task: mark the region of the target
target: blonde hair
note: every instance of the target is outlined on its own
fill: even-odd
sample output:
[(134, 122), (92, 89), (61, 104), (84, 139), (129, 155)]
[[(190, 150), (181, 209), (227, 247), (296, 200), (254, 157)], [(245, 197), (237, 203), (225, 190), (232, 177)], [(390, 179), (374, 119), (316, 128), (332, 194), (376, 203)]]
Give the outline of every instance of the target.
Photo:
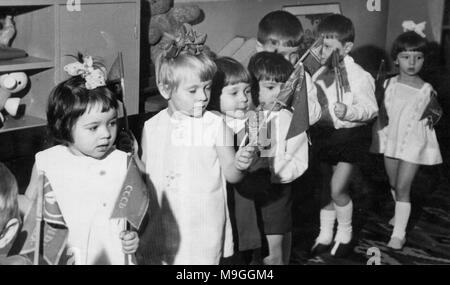
[(171, 92), (177, 89), (181, 81), (189, 74), (193, 74), (199, 77), (202, 82), (212, 80), (217, 70), (216, 65), (212, 59), (204, 53), (200, 53), (196, 55), (187, 52), (185, 53), (181, 53), (175, 57), (171, 58), (167, 58), (162, 52), (157, 58), (156, 63), (156, 81), (158, 86), (162, 86)]
[(19, 218), (18, 197), (18, 188), (16, 180), (12, 173), (8, 170), (9, 169), (0, 162), (0, 234), (1, 234), (9, 220), (15, 218)]

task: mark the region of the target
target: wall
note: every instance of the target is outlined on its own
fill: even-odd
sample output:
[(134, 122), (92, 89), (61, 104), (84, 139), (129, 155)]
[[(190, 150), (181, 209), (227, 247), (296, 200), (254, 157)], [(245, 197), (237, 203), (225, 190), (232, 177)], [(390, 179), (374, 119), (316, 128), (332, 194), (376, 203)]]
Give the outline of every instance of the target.
[(390, 50), (392, 43), (399, 34), (403, 32), (402, 26), (402, 22), (406, 20), (413, 20), (416, 24), (426, 20), (426, 26), (425, 33), (428, 39), (432, 41), (440, 42), (441, 28), (443, 18), (444, 0), (395, 0), (389, 2), (388, 25), (389, 28), (387, 32), (386, 41), (386, 48)]
[(220, 0), (204, 1), (175, 0), (175, 5), (183, 5), (187, 3), (197, 4), (202, 8), (205, 13), (205, 20), (196, 26), (196, 30), (208, 34), (207, 44), (215, 51), (219, 50), (230, 40), (237, 35), (241, 36), (252, 37), (256, 35), (258, 22), (264, 15), (271, 11), (281, 9), (283, 5), (317, 4), (320, 3), (335, 3), (340, 2), (342, 13), (354, 21), (356, 32), (356, 47), (371, 44), (380, 47), (384, 49), (386, 36), (388, 12), (388, 0), (381, 0), (381, 12), (369, 12), (366, 7), (367, 0), (343, 0), (339, 1), (319, 0), (306, 0), (302, 1), (286, 0)]

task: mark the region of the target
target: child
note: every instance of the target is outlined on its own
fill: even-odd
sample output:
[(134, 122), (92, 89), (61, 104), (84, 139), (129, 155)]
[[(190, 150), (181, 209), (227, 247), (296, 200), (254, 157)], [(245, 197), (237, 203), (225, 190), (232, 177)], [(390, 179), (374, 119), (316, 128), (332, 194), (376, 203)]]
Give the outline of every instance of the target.
[[(352, 49), (355, 35), (353, 24), (349, 18), (336, 14), (327, 17), (320, 23), (318, 30), (324, 39), (321, 57), (322, 64), (329, 62), (330, 57), (337, 55), (333, 52), (338, 52), (339, 58), (339, 68), (344, 76), (339, 86), (343, 94), (342, 98), (338, 98), (334, 70), (328, 66), (321, 67), (313, 76), (313, 81), (317, 84), (319, 100), (323, 108), (321, 121), (311, 130), (314, 152), (321, 164), (321, 172), (327, 184), (325, 190), (329, 193), (331, 187), (331, 203), (327, 194), (326, 206), (320, 210), (320, 233), (311, 249), (313, 254), (328, 250), (333, 240), (333, 231), (336, 218), (338, 223), (337, 231), (331, 251), (332, 256), (342, 256), (348, 252), (352, 238), (352, 221), (353, 205), (347, 189), (355, 165), (368, 150), (370, 142), (370, 132), (367, 123), (375, 117), (378, 110), (374, 92), (374, 81), (370, 74), (357, 65), (348, 54)], [(325, 175), (331, 171), (331, 178)]]
[(174, 41), (173, 46), (158, 56), (156, 63), (156, 69), (158, 88), (163, 97), (168, 100), (168, 108), (160, 112), (145, 123), (142, 144), (142, 159), (146, 165), (146, 171), (155, 187), (161, 212), (162, 227), (152, 234), (162, 236), (162, 262), (168, 264), (218, 264), (221, 258), (231, 256), (233, 252), (232, 234), (227, 206), (226, 182), (235, 183), (242, 179), (252, 160), (253, 147), (242, 148), (235, 154), (233, 147), (233, 136), (221, 117), (205, 110), (210, 98), (211, 82), (217, 68), (213, 61), (201, 51), (203, 42), (197, 43), (202, 39), (192, 32), (194, 38), (181, 36), (179, 41)]
[(35, 200), (39, 187), (40, 175), (45, 175), (52, 187), (57, 202), (69, 231), (68, 240), (69, 249), (74, 253), (75, 264), (125, 264), (125, 254), (132, 254), (136, 251), (139, 241), (136, 231), (124, 232), (125, 220), (110, 220), (111, 213), (124, 181), (127, 169), (127, 154), (114, 148), (117, 130), (117, 113), (118, 103), (112, 92), (105, 85), (105, 72), (89, 57), (80, 58), (78, 62), (67, 65), (65, 69), (72, 77), (58, 84), (50, 94), (47, 111), (48, 128), (51, 135), (58, 144), (46, 150), (37, 153), (30, 183), (25, 195), (31, 200)]
[[(266, 134), (261, 131), (259, 141), (261, 154), (250, 170), (250, 174), (245, 180), (246, 184), (240, 187), (254, 188), (256, 206), (262, 217), (262, 232), (265, 236), (268, 247), (268, 256), (263, 257), (263, 263), (270, 265), (289, 263), (291, 246), (292, 216), (291, 208), (292, 204), (291, 187), (290, 183), (302, 175), (308, 167), (308, 140), (305, 132), (286, 140), (287, 133), (291, 122), (292, 116), (291, 112), (285, 109), (272, 108), (275, 103), (275, 99), (280, 92), (282, 84), (287, 81), (293, 70), (293, 65), (280, 54), (271, 52), (258, 52), (250, 60), (248, 69), (254, 80), (253, 100), (263, 112), (264, 121), (258, 118), (258, 127), (265, 121), (268, 130)], [(269, 145), (260, 138), (268, 138)]]
[(377, 120), (378, 131), (374, 135), (374, 143), (372, 147), (372, 151), (384, 154), (384, 162), (386, 171), (388, 175), (392, 193), (395, 201), (395, 214), (393, 220), (394, 229), (387, 247), (401, 250), (405, 243), (405, 232), (411, 210), (410, 197), (411, 185), (420, 165), (434, 165), (442, 163), (442, 159), (435, 131), (427, 125), (431, 122), (421, 116), (434, 95), (433, 87), (428, 83), (423, 81), (419, 75), (427, 53), (427, 40), (413, 31), (407, 31), (399, 36), (394, 42), (391, 55), (399, 70), (399, 75), (387, 80), (385, 92), (384, 103), (388, 119), (388, 126), (381, 126), (380, 120)]
[(16, 180), (10, 171), (0, 162), (0, 265), (30, 265), (31, 261), (24, 257), (16, 255), (8, 256), (20, 226), (20, 219), (18, 201), (18, 189)]
[[(254, 108), (251, 95), (251, 76), (245, 67), (235, 59), (228, 57), (222, 57), (215, 60), (217, 71), (213, 78), (211, 90), (211, 98), (208, 106), (208, 110), (215, 111), (222, 114), (228, 127), (233, 131), (235, 139), (234, 142), (235, 150), (239, 147), (248, 132), (248, 112)], [(227, 183), (228, 201), (235, 248), (235, 255), (231, 258), (223, 261), (223, 263), (228, 262), (234, 264), (250, 264), (254, 250), (261, 247), (261, 235), (258, 226), (258, 222), (254, 199), (254, 195), (238, 186), (242, 183), (234, 184)]]
[[(269, 13), (262, 18), (258, 26), (256, 50), (258, 52), (265, 51), (272, 52), (276, 52), (280, 54), (294, 66), (300, 58), (299, 53), (299, 49), (301, 45), (303, 34), (303, 28), (297, 17), (286, 11), (278, 10)], [(314, 124), (320, 119), (321, 113), (321, 108), (317, 96), (317, 90), (309, 74), (305, 71), (305, 77), (306, 81), (308, 98), (309, 120), (310, 125)]]

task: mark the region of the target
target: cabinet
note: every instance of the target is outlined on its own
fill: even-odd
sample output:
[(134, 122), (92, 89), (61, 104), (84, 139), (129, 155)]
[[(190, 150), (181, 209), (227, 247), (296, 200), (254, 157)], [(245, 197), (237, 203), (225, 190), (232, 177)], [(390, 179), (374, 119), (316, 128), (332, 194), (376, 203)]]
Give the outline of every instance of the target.
[(29, 56), (25, 58), (0, 61), (0, 74), (15, 71), (24, 71), (28, 75), (30, 84), (22, 98), (22, 102), (25, 106), (25, 115), (19, 119), (7, 118), (4, 127), (0, 129), (0, 140), (4, 139), (3, 134), (29, 128), (45, 125), (47, 99), (51, 90), (55, 85), (69, 76), (63, 71), (63, 66), (75, 60), (67, 55), (74, 55), (78, 52), (100, 58), (109, 71), (119, 51), (122, 51), (125, 73), (125, 101), (129, 115), (138, 114), (139, 99), (140, 28), (140, 0), (20, 0), (1, 0), (0, 5), (0, 11), (13, 11), (17, 32), (11, 46), (25, 50)]

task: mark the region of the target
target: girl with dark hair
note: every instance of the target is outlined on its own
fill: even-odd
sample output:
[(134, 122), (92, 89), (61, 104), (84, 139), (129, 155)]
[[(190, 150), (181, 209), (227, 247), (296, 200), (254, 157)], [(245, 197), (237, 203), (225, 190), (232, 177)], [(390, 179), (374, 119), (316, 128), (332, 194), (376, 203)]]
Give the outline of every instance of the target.
[(41, 176), (45, 175), (53, 190), (52, 198), (45, 195), (46, 201), (57, 201), (68, 230), (68, 250), (74, 254), (73, 259), (75, 264), (125, 264), (125, 254), (133, 254), (137, 250), (139, 239), (135, 231), (123, 231), (125, 220), (111, 220), (110, 216), (126, 176), (128, 157), (126, 153), (115, 149), (114, 145), (117, 133), (117, 113), (118, 103), (114, 95), (105, 85), (105, 70), (94, 62), (91, 56), (80, 57), (79, 61), (66, 65), (64, 69), (71, 77), (57, 85), (50, 94), (47, 111), (48, 128), (57, 145), (36, 154), (36, 159), (30, 183), (26, 192), (26, 197), (33, 201), (36, 197), (43, 180)]
[[(372, 148), (372, 152), (380, 153), (384, 155), (385, 168), (388, 175), (392, 194), (395, 201), (395, 216), (390, 222), (394, 227), (388, 247), (399, 250), (403, 248), (405, 241), (406, 229), (411, 210), (410, 195), (411, 185), (420, 165), (434, 165), (442, 163), (442, 159), (439, 146), (433, 126), (437, 121), (431, 116), (426, 115), (431, 103), (435, 101), (436, 94), (431, 85), (423, 80), (419, 74), (423, 66), (427, 51), (427, 41), (424, 34), (413, 24), (414, 31), (408, 31), (400, 35), (394, 42), (391, 55), (399, 70), (399, 75), (389, 79), (385, 83), (385, 94), (383, 104), (380, 108), (386, 108), (387, 120), (379, 117), (375, 126)], [(411, 21), (403, 23), (407, 24), (411, 25)]]

